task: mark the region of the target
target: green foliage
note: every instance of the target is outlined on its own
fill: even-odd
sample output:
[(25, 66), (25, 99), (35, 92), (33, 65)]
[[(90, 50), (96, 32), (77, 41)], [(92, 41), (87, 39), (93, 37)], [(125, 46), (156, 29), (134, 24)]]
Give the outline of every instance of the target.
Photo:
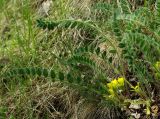
[(160, 18), (160, 1), (158, 0), (156, 0), (156, 14), (158, 18), (159, 20)]
[(102, 20), (108, 20), (108, 18), (112, 15), (113, 9), (113, 5), (111, 4), (106, 3), (108, 2), (101, 3), (103, 2), (97, 2), (99, 3), (94, 3), (92, 7), (92, 10), (96, 17), (96, 20), (99, 20), (97, 19)]
[(121, 11), (125, 14), (130, 14), (131, 12), (130, 5), (128, 1), (129, 0), (120, 0), (118, 6), (119, 4), (119, 7), (123, 10)]
[(3, 107), (0, 107), (0, 117), (1, 119), (5, 119), (6, 117), (7, 108)]
[(3, 73), (4, 77), (12, 78), (10, 77), (23, 76), (36, 76), (49, 77), (53, 79), (55, 78), (55, 74), (54, 70), (44, 69), (46, 68), (34, 67), (28, 67), (24, 68), (19, 68), (11, 70), (8, 72), (4, 74)]
[(99, 2), (95, 4), (94, 3), (93, 9), (104, 11), (106, 11), (110, 12), (109, 8), (110, 9), (111, 8), (111, 4)]
[[(159, 21), (160, 17), (160, 4), (159, 0), (156, 1), (156, 8), (152, 10), (152, 6), (146, 6), (150, 2), (145, 1), (144, 4), (137, 6), (133, 9), (133, 4), (126, 0), (117, 0), (117, 3), (97, 2), (92, 2), (91, 6), (87, 7), (91, 16), (89, 20), (62, 19), (49, 21), (51, 20), (37, 19), (37, 26), (42, 29), (42, 35), (46, 33), (46, 35), (42, 38), (45, 42), (45, 47), (42, 46), (35, 41), (28, 45), (28, 49), (34, 44), (34, 56), (32, 56), (30, 52), (27, 52), (28, 58), (23, 57), (24, 61), (18, 60), (25, 63), (20, 66), (18, 61), (11, 64), (7, 67), (2, 68), (3, 73), (2, 78), (8, 80), (19, 77), (23, 80), (29, 77), (34, 78), (40, 77), (50, 79), (54, 82), (57, 81), (76, 89), (87, 99), (93, 100), (102, 104), (108, 105), (111, 101), (115, 107), (125, 106), (125, 108), (129, 107), (129, 103), (133, 103), (135, 98), (138, 99), (143, 100), (145, 106), (148, 110), (153, 97), (153, 93), (158, 94), (153, 91), (160, 90), (156, 83), (159, 78), (159, 70), (156, 69), (155, 63), (159, 61), (160, 57), (160, 31), (159, 27), (160, 23)], [(29, 29), (29, 37), (31, 31), (31, 26)], [(28, 39), (33, 39), (36, 37), (30, 37)], [(28, 19), (30, 24), (32, 19)], [(92, 42), (87, 42), (87, 40), (92, 40)], [(119, 86), (120, 82), (124, 85)], [(90, 35), (95, 37), (87, 37)], [(42, 68), (46, 66), (50, 68)]]
[(83, 29), (87, 31), (93, 31), (97, 32), (97, 30), (93, 23), (90, 21), (74, 20), (69, 20), (68, 18), (68, 20), (52, 21), (47, 21), (40, 19), (37, 20), (38, 26), (39, 27), (40, 27), (44, 29), (53, 30), (57, 28), (66, 29), (75, 29), (80, 30), (78, 29)]

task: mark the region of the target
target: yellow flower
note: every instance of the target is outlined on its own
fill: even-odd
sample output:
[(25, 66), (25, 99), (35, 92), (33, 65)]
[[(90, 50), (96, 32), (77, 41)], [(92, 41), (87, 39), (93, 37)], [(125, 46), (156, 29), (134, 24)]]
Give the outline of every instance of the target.
[(155, 65), (156, 69), (160, 69), (160, 61), (157, 61)]
[(110, 95), (115, 96), (115, 93), (113, 89), (109, 89), (108, 92), (109, 90)]
[(112, 88), (112, 84), (111, 83), (107, 83), (107, 87), (111, 89)]
[(112, 86), (113, 88), (117, 88), (118, 84), (117, 80), (115, 79), (111, 81)]
[(124, 79), (125, 78), (122, 77), (118, 78), (117, 82), (118, 80), (118, 85), (120, 86), (124, 86)]
[(151, 113), (149, 108), (147, 106), (146, 113), (148, 115), (152, 114)]
[(150, 100), (146, 101), (146, 114), (149, 115), (151, 114), (150, 107), (150, 101), (148, 101)]
[(107, 87), (110, 89), (116, 89), (121, 87), (124, 86), (124, 80), (126, 80), (122, 77), (121, 77), (117, 79), (113, 79), (110, 83), (107, 83)]

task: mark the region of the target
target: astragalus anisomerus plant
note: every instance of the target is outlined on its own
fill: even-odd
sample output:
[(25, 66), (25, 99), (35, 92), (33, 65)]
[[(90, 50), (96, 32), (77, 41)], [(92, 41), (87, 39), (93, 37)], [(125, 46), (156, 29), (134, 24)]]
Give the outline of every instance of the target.
[[(158, 111), (153, 112), (152, 107), (154, 106), (158, 107), (159, 96), (159, 78), (160, 72), (159, 60), (160, 54), (160, 34), (159, 30), (160, 20), (160, 3), (158, 0), (151, 6), (146, 4), (150, 2), (145, 1), (144, 5), (136, 9), (132, 9), (132, 4), (126, 0), (118, 0), (117, 3), (98, 2), (91, 5), (91, 19), (88, 20), (84, 19), (80, 20), (72, 19), (48, 20), (40, 19), (37, 20), (38, 26), (44, 30), (53, 31), (63, 36), (64, 31), (68, 32), (72, 31), (69, 38), (74, 38), (74, 32), (78, 33), (78, 41), (74, 47), (70, 44), (64, 43), (62, 48), (64, 53), (52, 53), (52, 54), (60, 64), (59, 68), (53, 66), (52, 68), (34, 67), (22, 67), (14, 69), (8, 69), (3, 75), (4, 78), (10, 79), (19, 76), (23, 78), (30, 76), (35, 77), (43, 77), (55, 81), (59, 81), (74, 88), (79, 90), (80, 94), (88, 99), (88, 100), (98, 102), (102, 105), (109, 106), (112, 108), (120, 108), (124, 111), (130, 110), (130, 108), (134, 108), (136, 113), (141, 109), (140, 117), (158, 116)], [(131, 116), (133, 112), (131, 112), (126, 116)], [(135, 109), (135, 106), (139, 107)]]

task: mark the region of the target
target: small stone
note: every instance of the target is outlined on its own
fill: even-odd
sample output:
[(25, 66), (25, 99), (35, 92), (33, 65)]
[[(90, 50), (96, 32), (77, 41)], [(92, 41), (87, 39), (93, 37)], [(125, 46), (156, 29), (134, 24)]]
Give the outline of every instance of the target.
[(136, 104), (132, 104), (128, 107), (131, 109), (140, 109), (141, 108), (140, 105)]
[(38, 11), (41, 16), (49, 16), (49, 14), (48, 13), (53, 2), (51, 1), (53, 0), (46, 0), (44, 1), (43, 1), (40, 8), (39, 7), (39, 11)]
[(140, 119), (140, 115), (141, 117), (140, 113), (136, 113), (138, 112), (134, 113), (131, 113), (132, 116), (136, 119)]

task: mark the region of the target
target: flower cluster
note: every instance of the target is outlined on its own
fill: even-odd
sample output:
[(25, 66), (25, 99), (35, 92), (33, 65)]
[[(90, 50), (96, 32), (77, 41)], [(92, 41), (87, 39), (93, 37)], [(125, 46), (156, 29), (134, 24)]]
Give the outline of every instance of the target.
[(154, 65), (155, 75), (156, 79), (160, 79), (160, 61), (157, 61)]
[(122, 89), (124, 86), (124, 80), (126, 80), (122, 77), (120, 77), (120, 78), (112, 80), (110, 83), (107, 83), (107, 87), (110, 94), (110, 97), (114, 97), (118, 91), (122, 90)]
[(160, 61), (157, 61), (155, 64), (155, 68), (158, 69), (160, 69)]

